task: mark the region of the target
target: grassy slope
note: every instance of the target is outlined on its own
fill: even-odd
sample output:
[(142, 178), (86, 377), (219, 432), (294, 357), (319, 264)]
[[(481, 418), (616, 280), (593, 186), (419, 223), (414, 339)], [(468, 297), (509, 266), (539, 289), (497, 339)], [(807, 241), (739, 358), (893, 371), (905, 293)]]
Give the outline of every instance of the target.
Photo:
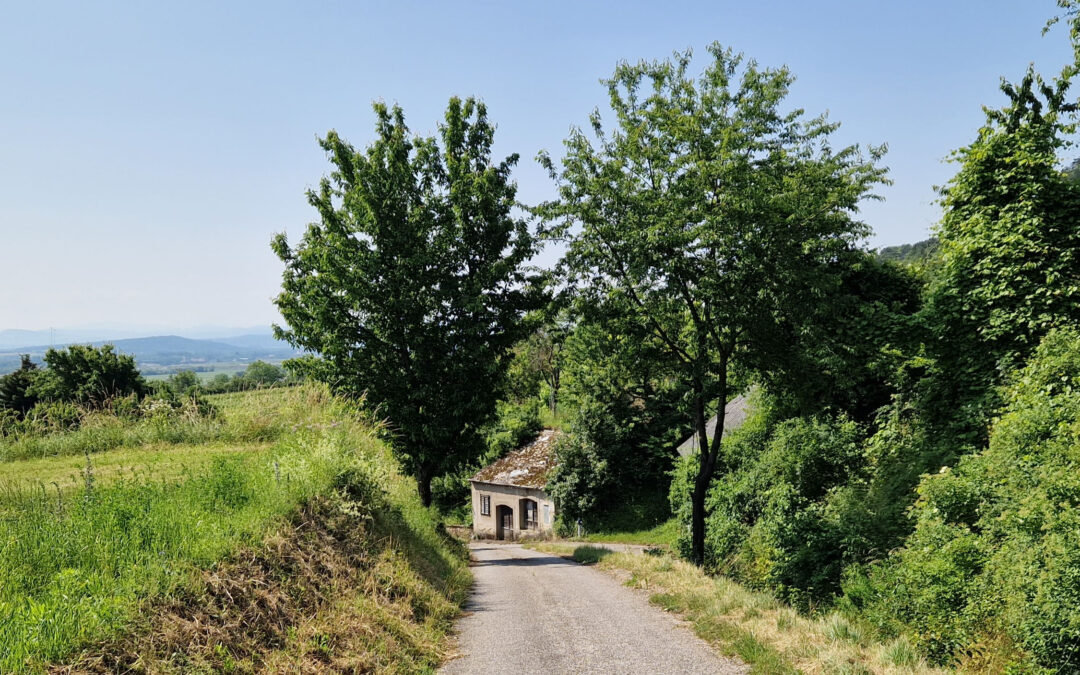
[[(153, 477), (157, 480), (176, 478), (205, 467), (217, 457), (265, 454), (271, 447), (271, 443), (231, 443), (215, 441), (201, 444), (181, 444), (153, 443), (141, 446), (125, 447), (96, 454), (91, 457), (92, 472), (99, 484), (110, 483), (118, 479), (131, 478), (141, 475)], [(21, 461), (14, 461), (0, 464), (0, 490), (24, 488), (28, 485), (45, 485), (50, 496), (54, 496), (57, 486), (65, 492), (84, 486), (87, 461), (83, 456), (62, 455)]]
[(198, 415), (190, 404), (179, 410), (135, 420), (122, 420), (109, 413), (85, 413), (79, 429), (61, 433), (33, 433), (10, 437), (0, 437), (0, 464), (13, 461), (100, 453), (125, 448), (142, 448), (153, 445), (201, 445), (213, 442), (234, 444), (270, 442), (291, 431), (296, 422), (310, 413), (291, 408), (282, 415), (279, 407), (291, 397), (274, 388), (238, 394), (226, 394), (207, 397), (224, 410), (224, 414), (210, 418)]
[(676, 545), (679, 535), (679, 525), (676, 518), (672, 518), (653, 527), (634, 531), (587, 534), (581, 541), (600, 543), (620, 543), (672, 548)]
[[(0, 465), (10, 478), (0, 500), (0, 670), (40, 670), (50, 663), (76, 660), (82, 670), (110, 670), (126, 658), (157, 659), (148, 645), (176, 641), (173, 652), (155, 667), (160, 670), (243, 670), (331, 655), (368, 667), (411, 672), (433, 668), (470, 577), (461, 551), (436, 531), (430, 514), (418, 504), (413, 483), (399, 474), (385, 447), (354, 411), (316, 387), (224, 396), (217, 401), (225, 412), (212, 426), (178, 419), (148, 433), (145, 425), (104, 424), (122, 449), (91, 456), (91, 490), (86, 489), (85, 459), (53, 458)], [(328, 540), (362, 552), (334, 563), (341, 574), (320, 577), (325, 563), (266, 577), (286, 584), (311, 572), (311, 582), (281, 596), (298, 605), (253, 639), (237, 638), (235, 621), (224, 619), (242, 612), (240, 595), (226, 592), (215, 606), (214, 585), (247, 568), (236, 561), (262, 561), (260, 569), (290, 568), (313, 545), (301, 513), (313, 522), (338, 521), (340, 530)], [(179, 616), (204, 611), (209, 625), (221, 618), (221, 640), (211, 645), (157, 620), (179, 605)], [(321, 620), (329, 626), (349, 625), (365, 637), (335, 642), (329, 632), (313, 627)], [(68, 452), (87, 436), (81, 431), (51, 442)], [(61, 497), (39, 488), (55, 480), (68, 489)], [(324, 545), (322, 556), (330, 561), (342, 553)], [(319, 588), (335, 587), (333, 603)], [(154, 439), (146, 448), (135, 442), (146, 435)], [(140, 472), (113, 470), (134, 465)]]

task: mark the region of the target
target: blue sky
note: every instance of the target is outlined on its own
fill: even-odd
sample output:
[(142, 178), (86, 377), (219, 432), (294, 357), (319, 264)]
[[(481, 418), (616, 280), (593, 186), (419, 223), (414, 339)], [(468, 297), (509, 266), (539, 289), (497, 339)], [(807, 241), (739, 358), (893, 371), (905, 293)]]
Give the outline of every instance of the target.
[(788, 64), (798, 79), (789, 100), (810, 113), (827, 112), (842, 125), (839, 142), (888, 145), (893, 186), (882, 190), (885, 202), (866, 205), (862, 217), (875, 229), (872, 246), (918, 241), (939, 218), (933, 186), (943, 184), (956, 169), (943, 161), (951, 150), (970, 142), (983, 118), (981, 104), (1000, 105), (999, 77), (1018, 78), (1031, 61), (1045, 74), (1056, 73), (1071, 55), (1063, 27), (1042, 38), (1042, 24), (1057, 11), (1053, 0), (953, 0), (890, 2), (871, 0), (660, 2), (503, 2), (468, 3), (198, 2), (0, 3), (0, 329), (90, 325), (180, 329), (208, 325), (247, 326), (272, 322), (281, 266), (267, 245), (273, 233), (285, 230), (296, 240), (313, 214), (303, 195), (329, 167), (315, 140), (332, 127), (360, 147), (371, 139), (373, 99), (400, 103), (414, 132), (432, 133), (450, 95), (476, 95), (487, 101), (499, 152), (523, 155), (516, 175), (522, 200), (533, 202), (552, 196), (553, 186), (532, 158), (543, 148), (558, 155), (566, 132), (606, 99), (598, 80), (611, 74), (617, 61), (661, 58), (691, 46), (700, 56), (714, 39), (770, 66)]

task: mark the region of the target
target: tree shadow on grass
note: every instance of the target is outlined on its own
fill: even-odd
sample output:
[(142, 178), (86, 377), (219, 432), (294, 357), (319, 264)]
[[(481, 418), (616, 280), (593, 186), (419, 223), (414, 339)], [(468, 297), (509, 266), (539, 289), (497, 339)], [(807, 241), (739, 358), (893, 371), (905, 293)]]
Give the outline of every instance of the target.
[(399, 507), (384, 503), (373, 510), (374, 530), (381, 543), (386, 546), (391, 546), (406, 557), (410, 567), (428, 584), (437, 590), (450, 601), (459, 604), (464, 601), (468, 585), (460, 580), (468, 574), (467, 569), (468, 552), (466, 546), (447, 532), (441, 524), (432, 526), (428, 532), (419, 531)]
[(586, 545), (577, 547), (574, 551), (572, 556), (574, 560), (582, 564), (594, 564), (613, 553), (613, 551), (607, 548)]

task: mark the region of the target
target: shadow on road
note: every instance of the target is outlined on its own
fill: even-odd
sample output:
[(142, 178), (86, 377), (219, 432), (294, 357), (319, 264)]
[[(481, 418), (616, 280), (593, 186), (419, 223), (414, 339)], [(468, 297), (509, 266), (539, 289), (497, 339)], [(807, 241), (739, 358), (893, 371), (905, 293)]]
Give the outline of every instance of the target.
[(574, 566), (573, 562), (557, 556), (549, 555), (544, 556), (523, 558), (505, 558), (485, 560), (477, 560), (474, 558), (471, 563), (475, 567), (502, 566)]

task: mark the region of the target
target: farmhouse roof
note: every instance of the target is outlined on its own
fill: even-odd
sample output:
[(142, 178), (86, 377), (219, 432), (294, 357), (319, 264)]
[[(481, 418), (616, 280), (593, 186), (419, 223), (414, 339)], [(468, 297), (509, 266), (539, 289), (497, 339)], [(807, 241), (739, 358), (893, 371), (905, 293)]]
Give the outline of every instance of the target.
[(541, 489), (545, 487), (547, 471), (554, 465), (554, 443), (563, 433), (553, 429), (544, 429), (533, 441), (510, 453), (483, 469), (471, 478), (472, 481)]
[[(745, 393), (729, 401), (725, 407), (725, 411), (723, 435), (726, 436), (740, 427), (745, 421), (749, 413), (749, 406), (748, 397)], [(698, 436), (696, 432), (678, 446), (678, 453), (684, 457), (691, 455), (697, 450), (699, 445)], [(706, 434), (710, 441), (715, 435), (718, 416), (714, 415), (706, 424)]]

